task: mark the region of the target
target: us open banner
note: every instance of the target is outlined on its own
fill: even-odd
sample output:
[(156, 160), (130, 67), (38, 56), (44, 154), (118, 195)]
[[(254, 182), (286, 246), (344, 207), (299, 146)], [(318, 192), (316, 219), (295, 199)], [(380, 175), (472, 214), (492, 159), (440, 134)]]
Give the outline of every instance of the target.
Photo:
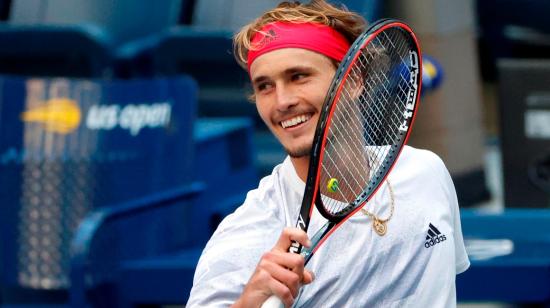
[(28, 79), (12, 77), (0, 78), (0, 221), (3, 233), (0, 250), (13, 251), (1, 264), (4, 277), (11, 277), (13, 284), (34, 288), (49, 289), (66, 288), (68, 283), (69, 242), (78, 223), (91, 208), (104, 206), (181, 184), (191, 179), (193, 121), (195, 116), (197, 88), (193, 79), (183, 76), (172, 79), (117, 81), (105, 81), (70, 79)]

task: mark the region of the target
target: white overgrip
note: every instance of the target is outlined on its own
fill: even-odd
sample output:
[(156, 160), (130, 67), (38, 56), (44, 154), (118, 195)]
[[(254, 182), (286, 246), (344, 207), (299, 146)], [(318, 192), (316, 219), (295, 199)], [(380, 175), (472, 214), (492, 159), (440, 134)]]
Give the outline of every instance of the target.
[(275, 295), (271, 295), (262, 305), (261, 307), (264, 308), (284, 308), (284, 305), (282, 301)]

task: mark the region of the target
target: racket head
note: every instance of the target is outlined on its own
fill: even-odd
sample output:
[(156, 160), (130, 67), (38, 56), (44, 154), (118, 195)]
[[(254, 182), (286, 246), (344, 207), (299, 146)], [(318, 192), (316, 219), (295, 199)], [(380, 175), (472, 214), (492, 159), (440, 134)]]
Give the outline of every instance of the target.
[(397, 20), (386, 19), (375, 23), (360, 36), (352, 45), (337, 69), (322, 109), (314, 138), (305, 193), (302, 208), (309, 208), (311, 214), (314, 203), (322, 215), (330, 221), (335, 222), (341, 221), (350, 216), (362, 207), (378, 189), (389, 173), (408, 139), (415, 116), (421, 89), (421, 73), (422, 65), (418, 40), (409, 26)]

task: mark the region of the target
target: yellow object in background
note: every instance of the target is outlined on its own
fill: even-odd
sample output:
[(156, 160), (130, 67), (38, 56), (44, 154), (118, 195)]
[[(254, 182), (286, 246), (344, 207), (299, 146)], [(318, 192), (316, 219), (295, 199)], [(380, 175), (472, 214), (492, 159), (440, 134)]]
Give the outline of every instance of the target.
[(44, 103), (44, 105), (32, 108), (22, 113), (21, 118), (24, 122), (29, 122), (40, 123), (44, 125), (46, 131), (64, 134), (71, 133), (79, 127), (81, 120), (81, 111), (76, 101), (68, 98), (53, 98)]

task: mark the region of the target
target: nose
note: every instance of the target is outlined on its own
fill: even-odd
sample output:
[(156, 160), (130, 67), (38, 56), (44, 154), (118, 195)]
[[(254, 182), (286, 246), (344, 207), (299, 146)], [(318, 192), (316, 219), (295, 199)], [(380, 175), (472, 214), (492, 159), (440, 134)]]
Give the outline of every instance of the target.
[(294, 106), (298, 104), (298, 98), (295, 92), (290, 87), (283, 85), (279, 85), (275, 87), (277, 88), (276, 89), (277, 109), (280, 111), (285, 111), (292, 108)]

